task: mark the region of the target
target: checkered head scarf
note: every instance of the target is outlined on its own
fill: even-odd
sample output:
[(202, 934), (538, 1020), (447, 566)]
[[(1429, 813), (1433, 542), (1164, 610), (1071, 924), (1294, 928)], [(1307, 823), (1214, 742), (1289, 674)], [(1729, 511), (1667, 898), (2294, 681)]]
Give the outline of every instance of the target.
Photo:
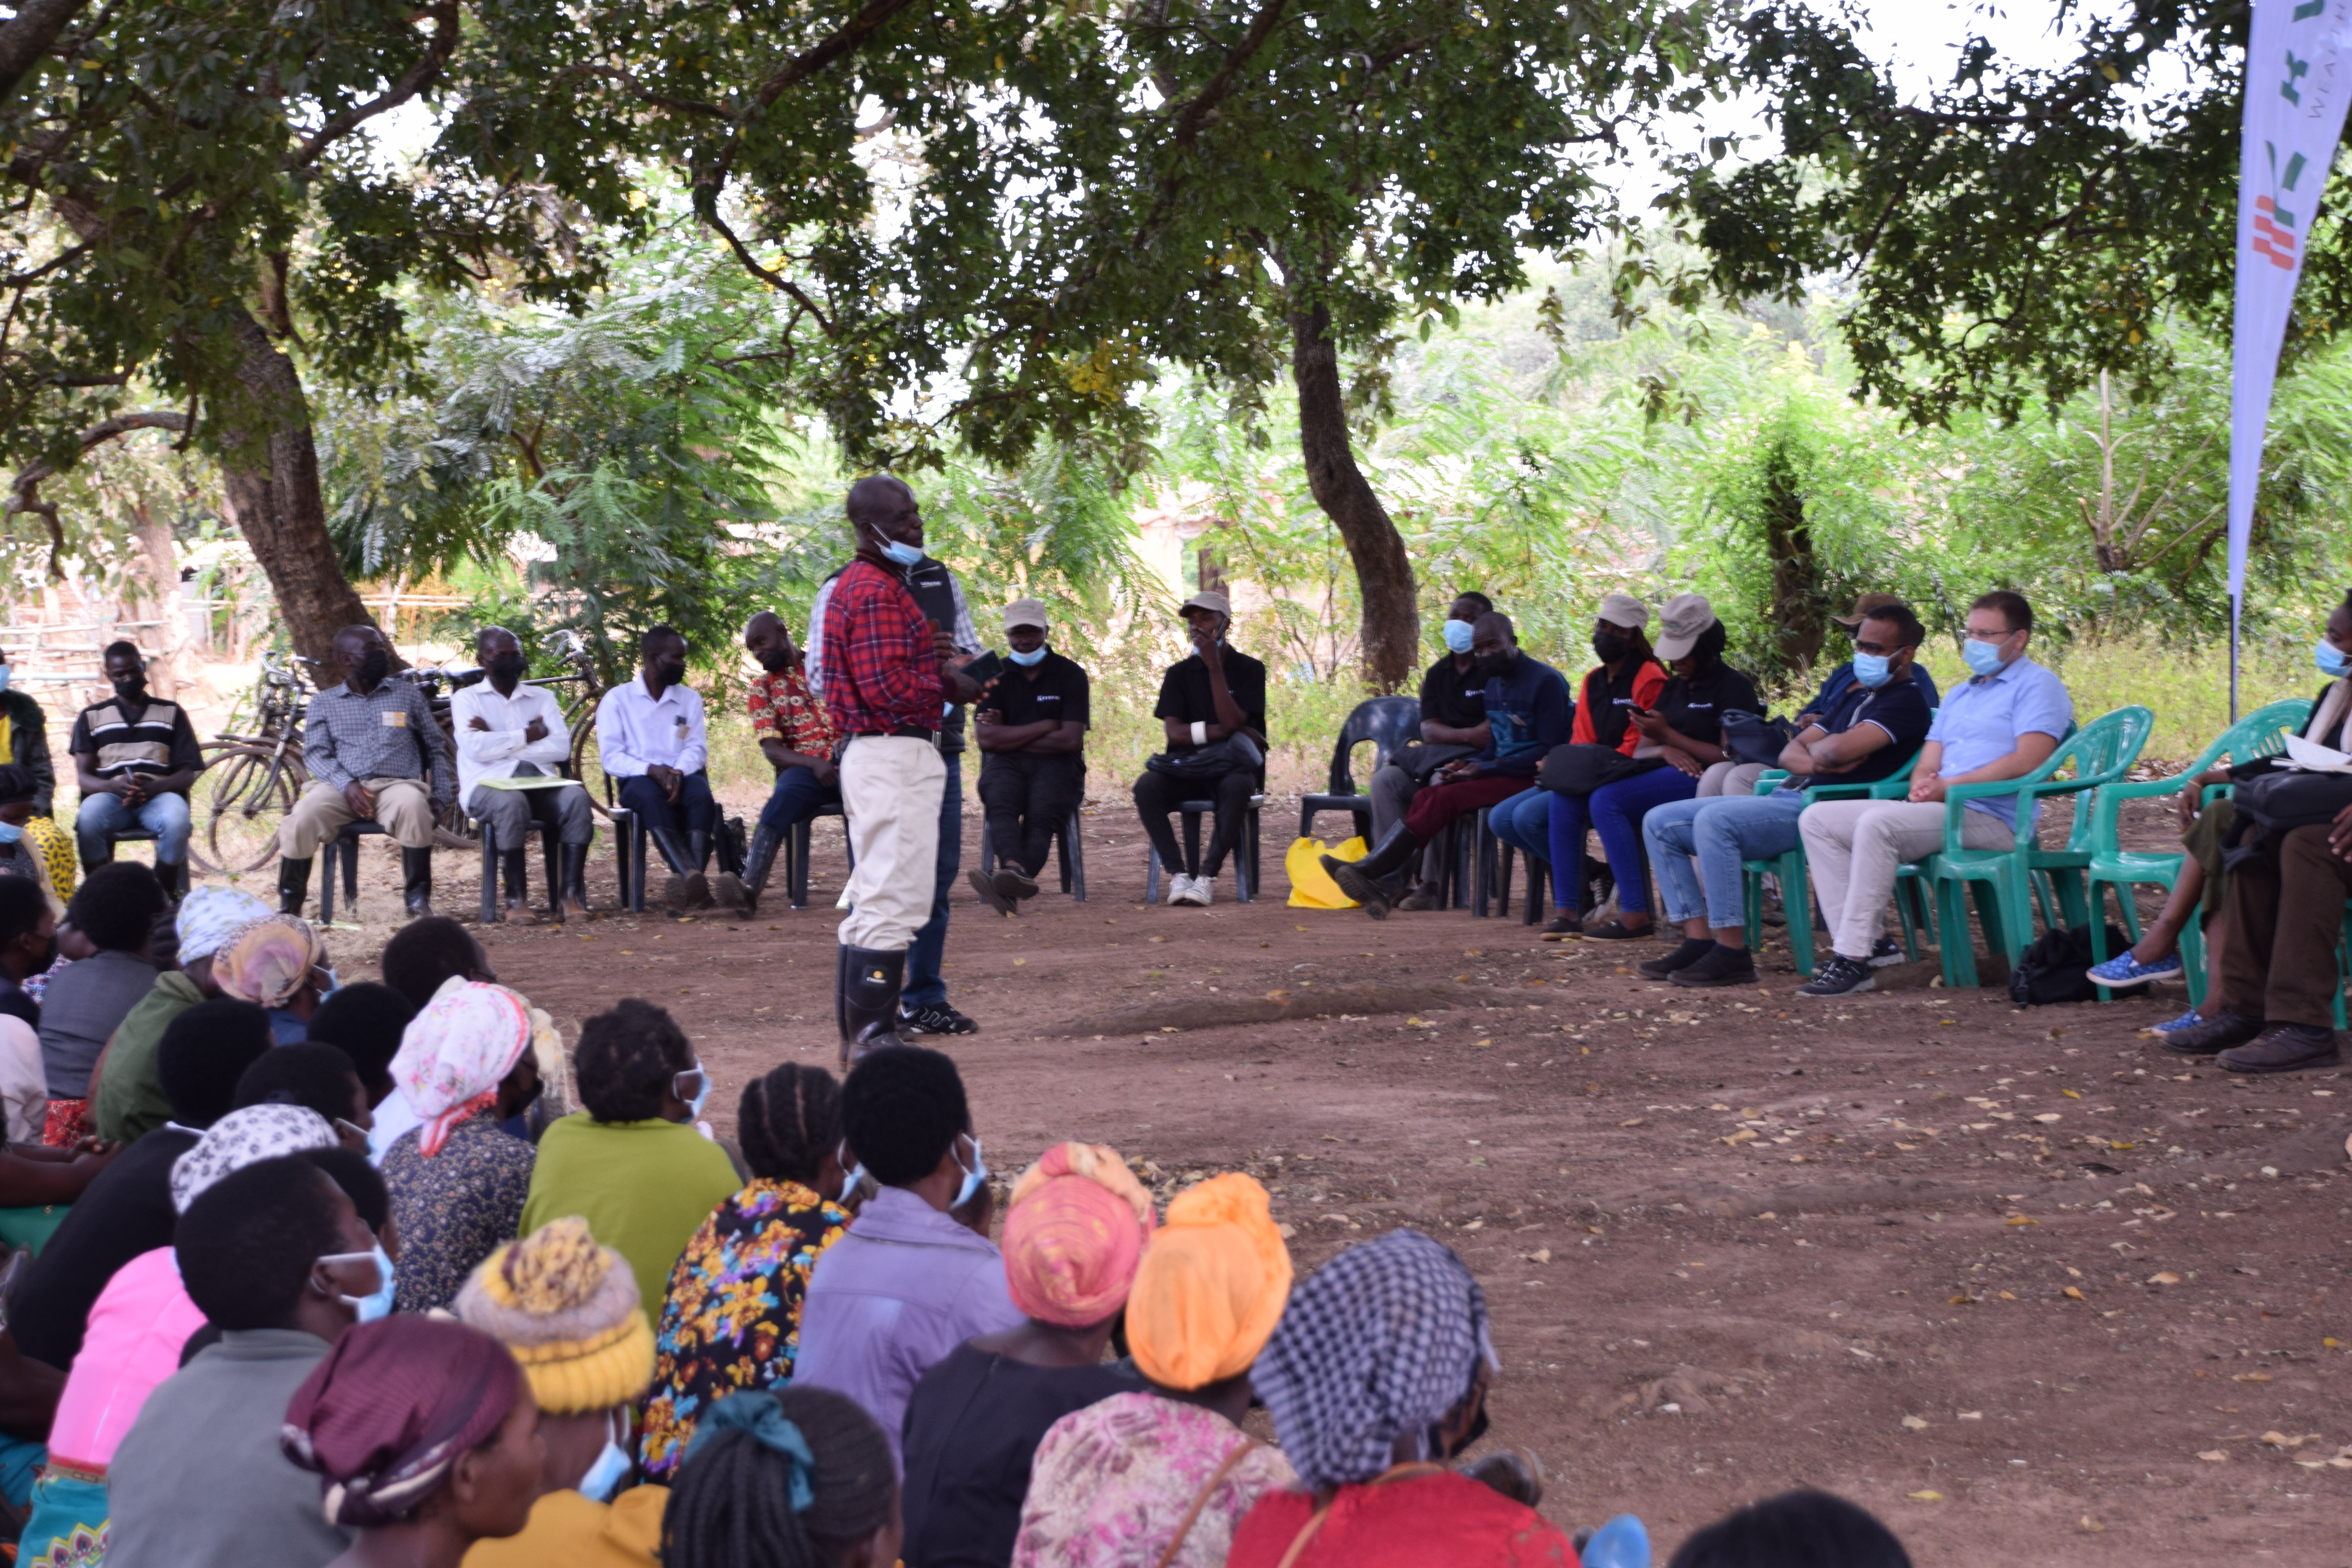
[(1281, 1446), (1306, 1488), (1318, 1489), (1370, 1479), (1391, 1467), (1394, 1440), (1402, 1434), (1421, 1438), (1467, 1395), (1480, 1359), (1494, 1367), (1484, 1291), (1453, 1250), (1415, 1230), (1400, 1229), (1340, 1253), (1293, 1291), (1283, 1319), (1251, 1369), (1252, 1385), (1270, 1410)]
[(171, 1167), (168, 1187), (175, 1212), (183, 1215), (204, 1192), (231, 1173), (262, 1161), (307, 1151), (338, 1147), (339, 1140), (332, 1125), (315, 1110), (297, 1105), (263, 1103), (235, 1110), (214, 1123), (195, 1144), (177, 1157)]
[(182, 901), (176, 919), (180, 961), (184, 964), (215, 955), (236, 931), (257, 921), (271, 918), (271, 908), (252, 894), (206, 884), (193, 889)]

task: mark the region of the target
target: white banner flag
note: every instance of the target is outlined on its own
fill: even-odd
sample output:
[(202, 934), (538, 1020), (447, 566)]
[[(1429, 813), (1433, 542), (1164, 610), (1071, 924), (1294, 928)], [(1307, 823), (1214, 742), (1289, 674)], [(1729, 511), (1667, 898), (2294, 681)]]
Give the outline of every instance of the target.
[(2229, 589), (2232, 603), (2233, 651), (2266, 426), (2283, 339), (2310, 233), (2352, 96), (2352, 0), (2254, 0), (2247, 68), (2242, 140), (2233, 344), (2233, 386), (2229, 510)]

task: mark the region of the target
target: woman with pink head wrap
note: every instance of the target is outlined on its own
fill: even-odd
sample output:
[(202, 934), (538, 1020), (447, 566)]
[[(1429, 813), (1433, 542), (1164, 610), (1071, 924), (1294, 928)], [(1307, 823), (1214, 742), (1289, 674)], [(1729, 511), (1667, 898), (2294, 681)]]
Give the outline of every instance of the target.
[(1013, 1186), (1004, 1223), (1003, 1251), (1010, 1294), (1029, 1321), (1014, 1329), (969, 1341), (930, 1369), (914, 1387), (905, 1421), (904, 1561), (912, 1568), (934, 1562), (1009, 1562), (1034, 1453), (1046, 1430), (1066, 1415), (1139, 1385), (1134, 1376), (1103, 1361), (1156, 1219), (1150, 1196), (1114, 1149), (1072, 1142), (1051, 1147)]

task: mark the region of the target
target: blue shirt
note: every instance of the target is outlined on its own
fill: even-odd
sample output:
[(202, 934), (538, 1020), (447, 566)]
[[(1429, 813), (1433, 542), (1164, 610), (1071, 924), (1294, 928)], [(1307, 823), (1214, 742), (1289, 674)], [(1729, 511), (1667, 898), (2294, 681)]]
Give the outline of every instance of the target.
[[(1994, 676), (1971, 679), (1945, 697), (1927, 738), (1943, 745), (1939, 776), (1947, 778), (1985, 766), (2016, 751), (2020, 736), (2033, 732), (2063, 740), (2074, 722), (2071, 698), (2058, 676), (2021, 656)], [(1967, 809), (1984, 812), (2010, 826), (2018, 826), (2017, 794), (1969, 800)], [(2038, 801), (2032, 809), (2038, 816)]]
[[(1852, 660), (1841, 663), (1832, 671), (1812, 700), (1800, 711), (1813, 713), (1826, 718), (1833, 712), (1840, 697), (1854, 684)], [(1931, 710), (1940, 706), (1939, 689), (1932, 675), (1925, 667), (1915, 662), (1912, 668), (1912, 681), (1921, 689), (1927, 707)]]
[(1490, 679), (1485, 691), (1486, 715), (1491, 727), (1489, 746), (1476, 757), (1486, 773), (1497, 776), (1534, 777), (1550, 750), (1570, 741), (1575, 706), (1565, 678), (1554, 668), (1522, 652), (1508, 676)]

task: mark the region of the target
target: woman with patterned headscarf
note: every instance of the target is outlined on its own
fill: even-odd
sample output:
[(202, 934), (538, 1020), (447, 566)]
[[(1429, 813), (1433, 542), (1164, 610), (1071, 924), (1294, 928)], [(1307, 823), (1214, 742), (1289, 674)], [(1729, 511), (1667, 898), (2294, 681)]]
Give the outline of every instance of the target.
[(1027, 1322), (965, 1342), (925, 1373), (909, 1396), (905, 1423), (904, 1553), (908, 1568), (1009, 1563), (1035, 1449), (1048, 1429), (1067, 1414), (1136, 1387), (1134, 1378), (1101, 1362), (1156, 1221), (1150, 1194), (1110, 1147), (1068, 1142), (1050, 1147), (1015, 1184), (1008, 1199), (1002, 1247), (1010, 1295)]
[(273, 914), (249, 922), (230, 934), (215, 955), (213, 973), (221, 994), (268, 1008), (278, 1044), (292, 1044), (308, 1038), (308, 1021), (330, 984), (327, 951), (314, 925), (298, 916)]
[(286, 1412), (282, 1447), (289, 1460), (320, 1476), (324, 1515), (331, 1523), (361, 1532), (338, 1565), (385, 1563), (456, 1563), (473, 1542), (513, 1536), (526, 1526), (544, 1459), (534, 1396), (512, 1353), (488, 1335), (451, 1320), (399, 1315), (350, 1328), (295, 1394)]
[(1226, 1173), (1201, 1183), (1170, 1201), (1165, 1222), (1147, 1245), (1128, 1300), (1125, 1335), (1147, 1388), (1112, 1395), (1055, 1423), (1037, 1450), (1012, 1561), (1013, 1568), (1120, 1568), (1160, 1563), (1169, 1568), (1223, 1568), (1235, 1526), (1265, 1493), (1296, 1485), (1296, 1476), (1279, 1451), (1246, 1436), (1238, 1426), (1253, 1398), (1249, 1371), (1282, 1316), (1292, 1281), (1292, 1264), (1263, 1185), (1244, 1173)]
[(1495, 1364), (1483, 1292), (1465, 1264), (1447, 1247), (1417, 1231), (1401, 1229), (1339, 1254), (1298, 1288), (1250, 1375), (1303, 1489), (1271, 1492), (1235, 1531), (1229, 1568), (1521, 1568), (1578, 1562), (1569, 1538), (1531, 1509), (1444, 1465), (1484, 1431), (1486, 1383)]

